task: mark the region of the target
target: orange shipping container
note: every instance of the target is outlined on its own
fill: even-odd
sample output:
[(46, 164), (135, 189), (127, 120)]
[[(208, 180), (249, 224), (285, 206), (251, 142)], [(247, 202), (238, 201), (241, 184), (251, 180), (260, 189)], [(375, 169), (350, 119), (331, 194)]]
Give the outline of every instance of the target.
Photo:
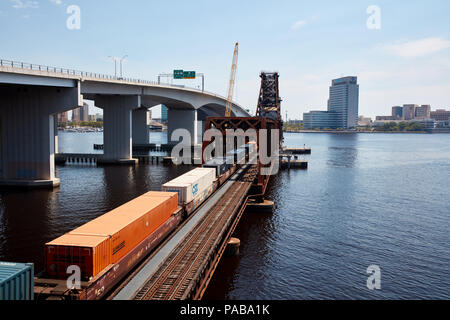
[(100, 272), (110, 264), (110, 244), (109, 237), (101, 236), (74, 235), (66, 234), (46, 244), (46, 258), (47, 272), (50, 276), (58, 278), (66, 278), (70, 275), (67, 272), (67, 268), (72, 265), (76, 265), (80, 267), (81, 273), (81, 277), (86, 280), (91, 276)]
[[(178, 193), (166, 192), (149, 192), (99, 217), (51, 242), (46, 244), (47, 270), (49, 275), (61, 278), (66, 278), (65, 269), (68, 261), (81, 267), (83, 278), (94, 277), (110, 264), (116, 263), (159, 227), (168, 220), (173, 213), (178, 209)], [(103, 255), (104, 250), (108, 250), (108, 255)], [(86, 255), (91, 251), (91, 256)], [(104, 242), (109, 242), (106, 246)], [(71, 247), (73, 250), (66, 249)]]

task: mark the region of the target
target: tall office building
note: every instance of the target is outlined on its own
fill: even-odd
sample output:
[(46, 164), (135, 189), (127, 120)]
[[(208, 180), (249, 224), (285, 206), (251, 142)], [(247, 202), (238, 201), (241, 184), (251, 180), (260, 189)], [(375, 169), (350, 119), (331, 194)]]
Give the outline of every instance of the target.
[(416, 108), (416, 110), (415, 117), (419, 119), (429, 119), (431, 114), (431, 106), (429, 105), (423, 105), (421, 106)]
[(167, 122), (168, 120), (168, 109), (165, 105), (161, 105), (161, 121), (163, 122)]
[(89, 106), (87, 103), (83, 103), (83, 106), (79, 108), (72, 110), (72, 122), (85, 122), (89, 121)]
[(58, 123), (67, 123), (68, 121), (68, 112), (66, 111), (67, 112), (58, 113), (57, 115), (57, 119)]
[(403, 116), (404, 120), (412, 120), (415, 118), (416, 114), (416, 108), (418, 108), (418, 105), (412, 104), (406, 104), (408, 105), (403, 105)]
[(397, 120), (401, 120), (403, 117), (403, 107), (399, 106), (395, 106), (393, 107), (392, 108), (392, 115), (393, 119)]
[(330, 88), (330, 94), (328, 102), (327, 111), (313, 111), (303, 114), (304, 128), (307, 129), (322, 128), (339, 129), (337, 128), (348, 129), (358, 127), (359, 86), (357, 83), (357, 77), (344, 77), (338, 79), (332, 80), (332, 85)]
[(357, 77), (349, 76), (351, 77), (345, 77), (333, 80), (330, 89), (329, 105), (328, 112), (337, 114), (336, 127), (345, 129), (354, 128), (358, 125), (359, 88), (357, 82)]

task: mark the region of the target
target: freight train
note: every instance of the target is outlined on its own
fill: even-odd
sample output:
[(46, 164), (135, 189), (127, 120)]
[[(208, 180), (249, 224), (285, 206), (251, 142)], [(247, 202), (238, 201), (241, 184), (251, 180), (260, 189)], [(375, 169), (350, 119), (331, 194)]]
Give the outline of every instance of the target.
[[(255, 156), (257, 151), (256, 143), (248, 143), (233, 150), (224, 157), (216, 157), (208, 161), (200, 168), (196, 168), (164, 184), (160, 191), (150, 191), (111, 211), (61, 236), (45, 245), (45, 270), (41, 277), (35, 279), (35, 294), (39, 297), (57, 296), (68, 299), (85, 299), (89, 300), (100, 299), (117, 284), (146, 256), (154, 249), (212, 194), (247, 160)], [(73, 270), (78, 271), (81, 282), (79, 287), (68, 287), (67, 280)]]

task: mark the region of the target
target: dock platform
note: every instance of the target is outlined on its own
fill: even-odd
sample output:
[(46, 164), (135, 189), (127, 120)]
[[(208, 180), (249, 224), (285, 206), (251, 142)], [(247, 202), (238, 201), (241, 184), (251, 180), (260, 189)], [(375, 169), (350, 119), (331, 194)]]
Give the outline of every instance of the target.
[(286, 147), (284, 148), (283, 149), (283, 153), (290, 154), (311, 154), (311, 148), (303, 147), (305, 148), (292, 148)]

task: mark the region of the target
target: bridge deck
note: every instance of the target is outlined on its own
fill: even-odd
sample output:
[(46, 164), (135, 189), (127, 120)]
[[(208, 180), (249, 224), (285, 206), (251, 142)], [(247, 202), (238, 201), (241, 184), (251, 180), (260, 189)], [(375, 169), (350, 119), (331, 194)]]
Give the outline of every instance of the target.
[(218, 256), (226, 243), (230, 228), (235, 225), (239, 218), (237, 214), (245, 200), (257, 171), (257, 167), (248, 165), (239, 171), (220, 189), (199, 210), (155, 255), (151, 257), (142, 269), (115, 295), (113, 299), (161, 300), (192, 299), (200, 286), (204, 286), (205, 277), (210, 268), (213, 261), (218, 262)]

